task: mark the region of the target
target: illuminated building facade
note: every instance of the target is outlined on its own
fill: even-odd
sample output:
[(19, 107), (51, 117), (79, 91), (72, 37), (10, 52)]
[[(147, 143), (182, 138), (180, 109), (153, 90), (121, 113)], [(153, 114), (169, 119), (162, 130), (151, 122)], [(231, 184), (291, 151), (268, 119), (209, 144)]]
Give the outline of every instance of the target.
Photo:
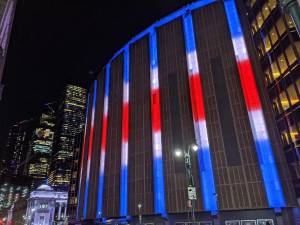
[(49, 182), (52, 186), (63, 188), (68, 188), (70, 182), (71, 176), (71, 169), (73, 161), (73, 155), (75, 144), (75, 140), (77, 135), (83, 131), (84, 127), (84, 120), (86, 104), (86, 90), (81, 87), (73, 85), (67, 85), (64, 91), (57, 110), (56, 124), (53, 150), (52, 157), (52, 161), (50, 169)]
[(31, 144), (30, 149), (31, 147), (31, 155), (29, 156), (30, 160), (28, 171), (29, 176), (33, 177), (35, 181), (34, 187), (37, 186), (47, 178), (49, 170), (50, 162), (50, 157), (52, 152), (54, 137), (55, 115), (55, 105), (52, 103), (44, 104), (41, 116), (40, 116), (38, 124), (35, 129), (32, 136)]
[(75, 140), (75, 145), (74, 149), (72, 165), (71, 170), (71, 177), (68, 194), (68, 205), (67, 209), (68, 209), (67, 213), (69, 222), (76, 221), (76, 212), (78, 201), (77, 195), (78, 193), (79, 179), (80, 173), (79, 175), (80, 168), (81, 150), (82, 146), (83, 132), (82, 132), (77, 135), (77, 136)]
[(41, 185), (35, 190), (30, 193), (30, 197), (28, 200), (25, 225), (35, 225), (39, 224), (44, 225), (50, 225), (55, 224), (59, 225), (66, 224), (66, 219), (67, 219), (66, 215), (67, 203), (68, 196), (67, 192), (60, 192), (56, 191), (51, 187), (47, 185)]
[(113, 223), (131, 222), (138, 223), (137, 219), (142, 213), (144, 223), (151, 223), (186, 224), (189, 220), (187, 204), (186, 177), (183, 160), (175, 157), (174, 152), (176, 148), (185, 148), (195, 142), (199, 148), (197, 153), (192, 154), (193, 172), (198, 197), (195, 203), (197, 224), (253, 225), (258, 224), (294, 224), (290, 217), (291, 210), (296, 204), (295, 195), (278, 132), (275, 123), (273, 112), (263, 85), (260, 64), (254, 56), (254, 48), (251, 41), (251, 35), (247, 30), (246, 13), (238, 13), (242, 8), (242, 1), (228, 0), (221, 1), (209, 0), (202, 0), (193, 3), (160, 20), (135, 37), (113, 56), (94, 82), (89, 91), (86, 123), (83, 142), (78, 197), (77, 219), (83, 222), (92, 220)]
[(7, 155), (5, 156), (6, 160), (7, 168), (8, 168), (6, 172), (12, 174), (27, 175), (27, 157), (29, 152), (30, 146), (30, 142), (32, 134), (34, 127), (34, 120), (30, 119), (31, 120), (25, 120), (15, 124), (11, 126), (8, 134), (8, 138), (5, 150)]
[(282, 14), (281, 9), (276, 0), (264, 0), (262, 1), (251, 0), (245, 1), (248, 14), (248, 18), (252, 33), (253, 38), (260, 61), (262, 72), (262, 78), (268, 91), (269, 97), (273, 105), (277, 124), (283, 144), (283, 151), (286, 156), (296, 192), (297, 198), (300, 198), (300, 154), (299, 150), (300, 142), (300, 138), (299, 134), (300, 130), (300, 68), (300, 39), (297, 33), (291, 18), (287, 15)]
[(13, 21), (17, 0), (0, 0), (0, 17), (1, 21), (0, 26), (0, 100), (1, 100), (3, 88), (2, 81), (5, 63), (8, 47)]

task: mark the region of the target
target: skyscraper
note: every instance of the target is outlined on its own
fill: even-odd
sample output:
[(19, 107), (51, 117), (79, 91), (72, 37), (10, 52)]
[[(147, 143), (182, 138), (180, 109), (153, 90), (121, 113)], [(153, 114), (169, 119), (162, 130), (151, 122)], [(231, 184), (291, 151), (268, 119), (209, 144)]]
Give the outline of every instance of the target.
[(12, 125), (9, 131), (8, 138), (5, 150), (6, 152), (6, 162), (8, 169), (8, 173), (23, 175), (27, 175), (27, 157), (29, 153), (30, 147), (30, 143), (34, 127), (35, 120), (29, 119), (16, 123)]
[(2, 81), (3, 75), (6, 57), (12, 26), (17, 0), (0, 0), (0, 17), (1, 21), (0, 26), (0, 101), (2, 97), (2, 95), (3, 88)]
[(70, 182), (72, 162), (76, 136), (81, 133), (84, 128), (84, 123), (86, 103), (86, 91), (84, 88), (68, 84), (65, 89), (58, 106), (56, 121), (56, 125), (54, 142), (54, 146), (52, 156), (52, 160), (49, 177), (49, 183), (53, 186), (61, 188), (68, 188), (69, 182)]
[[(99, 222), (124, 223), (139, 224), (143, 223), (179, 225), (188, 225), (190, 208), (195, 209), (196, 213), (195, 219), (198, 224), (245, 225), (268, 224), (292, 225), (291, 211), (296, 204), (295, 195), (274, 117), (262, 80), (262, 74), (258, 60), (255, 56), (250, 34), (248, 30), (246, 14), (241, 7), (242, 1), (234, 0), (198, 0), (163, 18), (131, 39), (127, 44), (112, 56), (89, 89), (86, 126), (83, 142), (78, 198), (77, 219), (85, 223)], [(188, 150), (192, 143), (198, 144), (198, 152), (186, 154), (186, 164), (189, 170), (185, 170), (183, 159), (177, 159), (174, 153), (177, 148)]]
[(267, 89), (269, 97), (274, 109), (277, 126), (281, 135), (283, 146), (282, 150), (286, 156), (289, 167), (298, 199), (300, 200), (300, 134), (299, 136), (300, 128), (300, 39), (293, 22), (290, 16), (283, 14), (277, 0), (244, 0), (247, 12), (248, 20), (253, 42), (256, 47), (256, 56), (260, 58), (261, 70), (263, 71), (261, 79), (264, 79), (264, 84)]
[(34, 186), (36, 187), (47, 178), (49, 170), (50, 162), (50, 157), (52, 153), (54, 136), (55, 116), (55, 105), (52, 103), (44, 104), (41, 116), (40, 117), (33, 133), (32, 136), (30, 148), (30, 154), (28, 157), (30, 162), (28, 170), (28, 175), (32, 177), (35, 182)]

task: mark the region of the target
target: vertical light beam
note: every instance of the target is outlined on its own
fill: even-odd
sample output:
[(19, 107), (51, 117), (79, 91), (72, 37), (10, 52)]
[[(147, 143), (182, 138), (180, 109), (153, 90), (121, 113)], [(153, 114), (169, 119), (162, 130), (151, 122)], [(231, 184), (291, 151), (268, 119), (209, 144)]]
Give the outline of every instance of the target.
[(257, 88), (252, 67), (245, 42), (244, 35), (241, 26), (234, 0), (225, 0), (224, 2), (225, 8), (235, 54), (237, 65), (247, 109), (253, 136), (255, 143), (260, 167), (268, 200), (269, 206), (273, 208), (280, 208), (286, 206), (285, 201), (276, 166), (272, 148), (267, 129)]
[(87, 99), (86, 109), (85, 122), (85, 127), (84, 131), (83, 142), (81, 152), (81, 156), (80, 171), (79, 182), (78, 195), (77, 193), (78, 199), (78, 203), (77, 207), (76, 218), (78, 220), (82, 218), (79, 218), (80, 203), (81, 189), (82, 178), (83, 168), (84, 159), (86, 143), (87, 128), (88, 124), (89, 106), (90, 94), (88, 94)]
[(156, 214), (161, 214), (166, 217), (165, 202), (164, 176), (163, 165), (162, 147), (161, 138), (161, 131), (160, 108), (160, 94), (159, 89), (158, 66), (157, 45), (157, 41), (156, 32), (153, 28), (150, 33), (150, 76), (151, 98), (151, 105), (152, 127), (152, 135), (153, 169), (154, 193), (154, 210)]
[(93, 148), (94, 127), (95, 119), (96, 102), (97, 98), (97, 80), (94, 81), (93, 98), (93, 103), (92, 108), (90, 132), (89, 139), (88, 152), (87, 165), (87, 169), (86, 176), (84, 201), (83, 214), (83, 218), (86, 219), (87, 217), (88, 198), (89, 194), (89, 190), (90, 174), (91, 163), (91, 159)]
[(211, 156), (209, 143), (206, 122), (205, 109), (204, 111), (203, 93), (201, 83), (201, 76), (199, 71), (194, 31), (192, 17), (191, 13), (187, 12), (183, 17), (184, 32), (186, 51), (187, 64), (188, 70), (190, 93), (192, 107), (192, 111), (194, 124), (194, 129), (196, 141), (199, 147), (198, 156), (198, 160), (199, 166), (203, 200), (204, 202), (204, 210), (210, 211), (214, 213), (218, 211), (216, 197), (216, 191), (213, 172)]
[(129, 122), (129, 90), (130, 68), (130, 63), (129, 46), (127, 46), (124, 50), (124, 66), (123, 71), (124, 75), (123, 82), (123, 96), (122, 129), (122, 138), (121, 155), (121, 159), (120, 184), (120, 216), (127, 216), (128, 188), (128, 144)]
[(99, 168), (98, 189), (97, 209), (97, 213), (96, 217), (97, 219), (102, 218), (102, 211), (103, 197), (104, 181), (105, 157), (107, 140), (107, 136), (108, 116), (109, 93), (110, 81), (110, 64), (109, 62), (106, 66), (105, 84), (105, 88), (104, 103), (103, 110), (102, 129), (101, 148), (100, 163)]

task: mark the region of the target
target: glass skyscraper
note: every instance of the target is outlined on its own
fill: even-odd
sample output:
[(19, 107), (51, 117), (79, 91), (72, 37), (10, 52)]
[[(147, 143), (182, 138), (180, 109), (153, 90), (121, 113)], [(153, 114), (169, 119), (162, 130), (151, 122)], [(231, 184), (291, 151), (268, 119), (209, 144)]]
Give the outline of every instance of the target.
[(55, 133), (51, 167), (49, 177), (49, 183), (53, 186), (61, 188), (68, 188), (71, 176), (71, 167), (72, 167), (76, 136), (81, 133), (84, 128), (84, 123), (86, 103), (86, 90), (81, 87), (73, 85), (67, 85), (63, 93), (59, 103), (57, 112)]
[(50, 157), (52, 152), (54, 136), (55, 116), (55, 105), (52, 103), (44, 104), (42, 113), (39, 119), (38, 125), (36, 127), (32, 135), (32, 139), (30, 148), (31, 150), (29, 158), (30, 160), (29, 169), (28, 173), (34, 180), (36, 182), (34, 186), (37, 186), (47, 178), (49, 170), (50, 162)]
[(276, 0), (245, 0), (245, 5), (250, 29), (260, 62), (263, 76), (264, 83), (274, 110), (277, 124), (281, 137), (283, 145), (283, 150), (285, 154), (292, 177), (298, 200), (300, 196), (300, 138), (299, 134), (300, 130), (300, 39), (290, 16), (283, 14), (281, 8)]

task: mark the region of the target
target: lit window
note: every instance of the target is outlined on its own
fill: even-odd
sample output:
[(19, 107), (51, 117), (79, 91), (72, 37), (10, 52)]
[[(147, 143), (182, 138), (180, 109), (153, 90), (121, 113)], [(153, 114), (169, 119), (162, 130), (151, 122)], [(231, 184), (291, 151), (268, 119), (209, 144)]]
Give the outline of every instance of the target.
[(279, 98), (277, 97), (276, 96), (273, 100), (273, 107), (275, 111), (277, 114), (281, 114), (282, 112), (279, 101)]
[(274, 61), (271, 65), (272, 72), (274, 80), (275, 79), (277, 79), (280, 75), (280, 73), (278, 67), (276, 63), (276, 61)]
[(275, 44), (278, 39), (278, 37), (275, 27), (273, 26), (270, 31), (269, 34), (270, 37), (273, 44)]
[(267, 19), (270, 13), (270, 11), (267, 4), (265, 4), (262, 8), (262, 13), (264, 17), (265, 21)]
[(278, 57), (278, 62), (280, 69), (281, 73), (283, 74), (287, 69), (288, 68), (286, 60), (283, 53)]
[(288, 94), (290, 99), (291, 105), (293, 105), (299, 102), (299, 101), (296, 91), (295, 87), (293, 85), (289, 85), (287, 89)]
[(286, 30), (286, 28), (282, 18), (281, 18), (276, 22), (276, 26), (278, 30), (279, 34), (280, 37)]
[(265, 48), (265, 52), (268, 52), (271, 48), (271, 44), (269, 39), (267, 35), (265, 35), (263, 39), (264, 44)]
[(293, 49), (291, 45), (285, 50), (285, 51), (289, 64), (292, 65), (296, 60), (296, 56)]
[(261, 12), (258, 12), (257, 16), (256, 17), (257, 22), (258, 26), (258, 28), (260, 28), (264, 22)]
[(296, 142), (296, 141), (298, 138), (299, 133), (297, 129), (296, 125), (291, 126), (289, 127), (290, 129), (290, 135), (292, 142)]
[(287, 145), (290, 144), (290, 141), (288, 133), (285, 129), (283, 132), (282, 130), (281, 136), (283, 143)]
[(266, 79), (268, 83), (269, 84), (273, 82), (272, 75), (271, 77), (271, 72), (269, 68), (268, 67), (265, 71), (265, 75), (267, 79)]
[(286, 110), (290, 107), (288, 99), (286, 94), (284, 90), (283, 92), (281, 92), (279, 96), (281, 104), (283, 109)]
[(276, 0), (268, 0), (268, 6), (270, 7), (271, 11), (275, 8), (276, 8), (277, 3)]
[(257, 32), (258, 28), (257, 29), (256, 21), (254, 20), (251, 25), (252, 26), (253, 34)]
[(285, 14), (285, 17), (289, 28), (294, 28), (294, 24), (292, 19), (289, 15)]

